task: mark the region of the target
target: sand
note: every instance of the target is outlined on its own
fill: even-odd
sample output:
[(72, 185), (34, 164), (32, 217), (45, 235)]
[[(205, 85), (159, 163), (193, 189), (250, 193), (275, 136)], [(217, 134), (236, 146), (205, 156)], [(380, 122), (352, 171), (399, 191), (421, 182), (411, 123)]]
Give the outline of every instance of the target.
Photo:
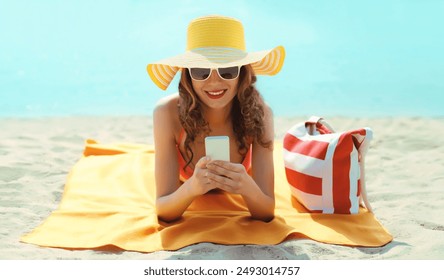
[[(394, 241), (381, 248), (357, 248), (324, 244), (307, 239), (293, 240), (270, 246), (237, 245), (228, 246), (205, 243), (189, 246), (177, 251), (163, 251), (151, 253), (130, 252), (126, 251), (112, 252), (89, 250), (70, 250), (41, 247), (19, 242), (20, 237), (42, 223), (59, 204), (68, 172), (81, 156), (85, 139), (92, 138), (104, 143), (127, 142), (153, 144), (151, 117), (143, 116), (131, 117), (63, 117), (41, 118), (0, 118), (0, 259), (20, 260), (29, 259), (174, 259), (310, 259), (318, 260), (331, 259), (337, 260), (374, 259), (420, 260), (444, 259), (444, 147), (442, 139), (444, 135), (444, 118), (417, 118), (397, 117), (375, 118), (350, 118), (338, 117), (327, 119), (337, 131), (368, 126), (374, 130), (374, 138), (367, 156), (366, 172), (369, 197), (376, 216), (394, 237)], [(276, 141), (281, 141), (287, 129), (307, 117), (275, 118)]]

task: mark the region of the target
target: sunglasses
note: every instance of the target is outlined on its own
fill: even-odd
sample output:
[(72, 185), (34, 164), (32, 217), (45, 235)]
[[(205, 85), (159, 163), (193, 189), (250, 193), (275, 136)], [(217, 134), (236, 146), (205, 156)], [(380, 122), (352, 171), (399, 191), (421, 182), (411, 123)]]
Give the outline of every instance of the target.
[(212, 70), (218, 70), (216, 71), (221, 79), (226, 80), (232, 80), (238, 78), (240, 71), (241, 66), (232, 66), (234, 67), (218, 68), (188, 68), (190, 75), (193, 80), (200, 81), (204, 81), (208, 79), (211, 75)]

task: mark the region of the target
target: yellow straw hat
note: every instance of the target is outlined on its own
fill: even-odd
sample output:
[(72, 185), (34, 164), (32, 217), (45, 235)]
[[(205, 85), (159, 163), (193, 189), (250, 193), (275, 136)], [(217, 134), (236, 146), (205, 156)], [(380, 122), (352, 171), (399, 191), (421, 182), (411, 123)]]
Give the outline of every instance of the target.
[(177, 72), (183, 68), (212, 68), (238, 66), (251, 64), (256, 75), (276, 75), (282, 68), (285, 56), (285, 50), (283, 46), (279, 46), (270, 50), (246, 53), (243, 25), (239, 20), (233, 18), (213, 15), (198, 18), (194, 20), (189, 24), (187, 34), (187, 47), (185, 53), (177, 56), (161, 60), (147, 65), (148, 74), (156, 85), (163, 90), (167, 88)]

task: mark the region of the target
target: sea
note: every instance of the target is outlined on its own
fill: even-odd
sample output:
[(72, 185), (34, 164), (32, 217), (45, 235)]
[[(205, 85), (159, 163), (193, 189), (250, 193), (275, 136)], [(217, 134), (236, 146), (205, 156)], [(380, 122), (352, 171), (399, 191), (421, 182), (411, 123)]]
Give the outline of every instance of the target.
[(244, 24), (247, 51), (262, 51), (282, 44), (286, 50), (285, 62), (281, 72), (274, 76), (258, 76), (256, 87), (277, 116), (300, 116), (304, 115), (370, 117), (402, 116), (439, 117), (444, 116), (444, 16), (444, 1), (384, 1), (380, 0), (368, 1), (271, 1), (235, 0), (213, 1), (49, 1), (2, 0), (0, 7), (0, 117), (27, 117), (101, 115), (151, 115), (155, 105), (160, 98), (177, 92), (178, 78), (174, 79), (169, 88), (163, 92), (152, 83), (146, 71), (146, 64), (185, 52), (186, 29), (190, 20), (203, 15), (218, 14), (239, 18)]

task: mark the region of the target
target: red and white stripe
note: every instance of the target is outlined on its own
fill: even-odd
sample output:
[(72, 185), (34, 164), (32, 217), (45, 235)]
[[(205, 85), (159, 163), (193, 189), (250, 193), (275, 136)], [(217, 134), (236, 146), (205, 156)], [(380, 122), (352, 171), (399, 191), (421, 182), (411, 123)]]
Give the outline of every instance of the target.
[(317, 123), (316, 128), (319, 135), (309, 135), (303, 122), (289, 130), (284, 139), (284, 156), (286, 175), (293, 194), (309, 211), (327, 213), (357, 213), (359, 208), (360, 186), (360, 170), (358, 150), (366, 137), (372, 131), (367, 128), (341, 133), (332, 133), (324, 126)]

